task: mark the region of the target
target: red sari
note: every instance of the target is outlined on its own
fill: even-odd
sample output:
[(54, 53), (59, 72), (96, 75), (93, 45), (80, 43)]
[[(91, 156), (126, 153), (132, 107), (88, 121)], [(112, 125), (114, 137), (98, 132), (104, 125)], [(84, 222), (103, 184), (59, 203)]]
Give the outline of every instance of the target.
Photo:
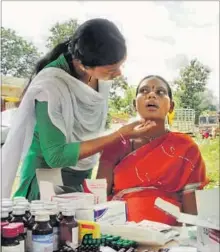
[[(190, 190), (201, 189), (208, 183), (206, 175), (205, 165), (197, 145), (189, 136), (181, 133), (175, 133), (171, 132), (143, 146), (126, 156), (114, 169), (114, 192), (113, 199), (119, 199), (127, 201), (128, 213), (128, 220), (138, 222), (145, 219), (164, 223), (172, 225), (176, 225), (176, 220), (171, 216), (163, 212), (163, 211), (154, 207), (155, 198), (160, 197), (180, 207), (181, 209), (181, 194)], [(114, 153), (123, 149), (122, 145), (119, 145), (117, 150), (114, 146)]]

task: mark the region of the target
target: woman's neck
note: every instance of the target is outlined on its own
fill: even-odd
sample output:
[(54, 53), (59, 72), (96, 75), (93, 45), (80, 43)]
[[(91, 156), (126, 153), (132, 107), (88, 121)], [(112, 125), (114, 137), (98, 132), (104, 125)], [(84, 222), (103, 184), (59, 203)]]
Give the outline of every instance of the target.
[(79, 63), (75, 60), (72, 61), (73, 65), (73, 66), (77, 75), (77, 78), (81, 81), (89, 86), (95, 90), (98, 91), (98, 80), (93, 78), (90, 76), (84, 71), (83, 71), (79, 65)]
[(74, 60), (73, 59), (72, 63), (77, 76), (76, 77), (83, 82), (87, 84), (90, 78), (91, 77), (87, 75), (85, 71), (82, 70), (80, 66), (78, 61)]
[(152, 140), (164, 135), (165, 134), (167, 133), (167, 128), (165, 127), (165, 123), (161, 121), (155, 121), (156, 125), (156, 126), (151, 129), (148, 133), (145, 133), (147, 134), (139, 139), (143, 142), (148, 142), (152, 141)]
[(161, 124), (157, 122), (156, 121), (156, 126), (151, 129), (146, 135), (145, 137), (144, 135), (144, 138), (151, 137), (151, 138), (158, 137), (164, 135), (167, 131), (166, 126), (165, 128), (165, 124)]
[(138, 139), (134, 140), (133, 145), (133, 150), (137, 149), (144, 145), (149, 143), (155, 139), (156, 139), (166, 134), (168, 131), (165, 126), (165, 124), (161, 124), (156, 122), (157, 123), (155, 127), (150, 130), (149, 133), (142, 137)]

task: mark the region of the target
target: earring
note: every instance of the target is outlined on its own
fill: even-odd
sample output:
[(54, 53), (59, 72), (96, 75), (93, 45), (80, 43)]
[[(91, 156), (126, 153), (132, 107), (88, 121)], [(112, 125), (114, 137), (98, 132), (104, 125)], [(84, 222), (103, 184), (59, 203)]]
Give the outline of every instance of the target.
[(92, 77), (93, 76), (90, 76), (87, 84), (89, 85), (91, 81)]

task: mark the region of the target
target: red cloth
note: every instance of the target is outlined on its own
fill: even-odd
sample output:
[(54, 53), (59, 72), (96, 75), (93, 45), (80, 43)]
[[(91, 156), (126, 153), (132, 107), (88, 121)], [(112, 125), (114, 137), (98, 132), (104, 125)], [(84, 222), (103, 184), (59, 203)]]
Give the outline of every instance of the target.
[[(176, 220), (171, 216), (163, 212), (163, 211), (154, 207), (155, 198), (160, 197), (180, 207), (181, 208), (180, 190), (181, 192), (187, 184), (200, 183), (200, 188), (203, 188), (208, 182), (206, 175), (205, 165), (197, 145), (195, 143), (189, 136), (181, 133), (176, 133), (170, 132), (133, 152), (123, 159), (114, 169), (114, 195), (125, 189), (140, 187), (156, 187), (156, 189), (145, 189), (139, 192), (133, 192), (125, 194), (122, 198), (122, 200), (126, 200), (128, 208), (128, 220), (138, 222), (145, 219), (156, 221), (172, 225), (176, 225)], [(110, 159), (115, 152), (121, 151), (123, 147), (118, 145), (118, 151), (114, 145), (113, 148), (109, 155)]]

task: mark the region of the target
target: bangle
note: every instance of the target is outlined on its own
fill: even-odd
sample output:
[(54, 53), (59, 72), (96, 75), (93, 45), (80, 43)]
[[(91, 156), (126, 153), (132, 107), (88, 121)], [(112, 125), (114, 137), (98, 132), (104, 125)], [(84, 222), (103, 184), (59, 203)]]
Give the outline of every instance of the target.
[(123, 144), (124, 145), (126, 145), (127, 142), (123, 135), (121, 134), (119, 130), (117, 130), (118, 134), (120, 135), (121, 141)]

